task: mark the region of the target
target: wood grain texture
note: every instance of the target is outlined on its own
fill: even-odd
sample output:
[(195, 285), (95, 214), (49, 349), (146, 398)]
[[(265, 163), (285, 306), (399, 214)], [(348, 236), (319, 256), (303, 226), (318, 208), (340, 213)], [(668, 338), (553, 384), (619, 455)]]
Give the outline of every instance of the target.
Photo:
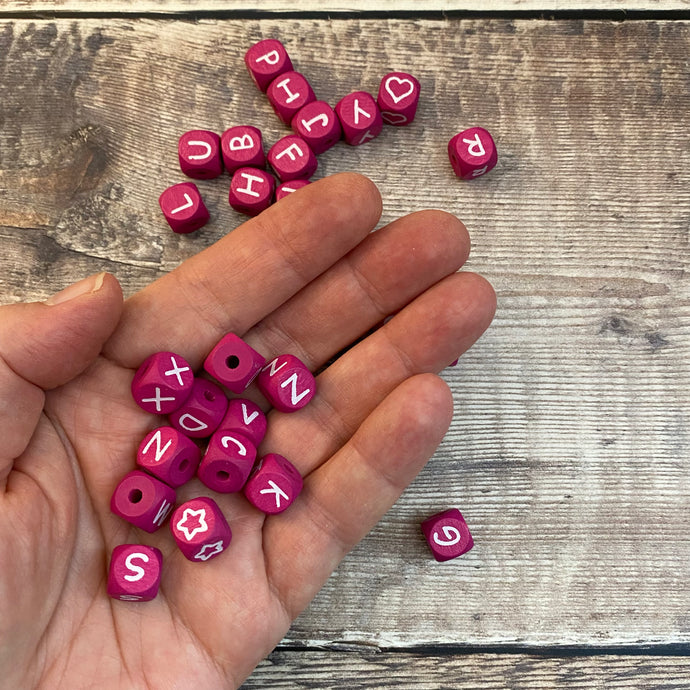
[[(242, 57), (249, 44), (266, 36), (280, 37), (321, 98), (332, 102), (356, 87), (375, 91), (382, 73), (408, 68), (423, 84), (418, 120), (408, 129), (386, 128), (380, 138), (354, 150), (342, 144), (320, 157), (319, 176), (350, 168), (368, 174), (383, 190), (384, 221), (423, 207), (445, 208), (464, 219), (474, 239), (470, 268), (488, 276), (500, 294), (496, 322), (476, 347), (444, 375), (455, 395), (456, 413), (449, 435), (424, 472), (372, 534), (349, 555), (308, 610), (295, 623), (285, 643), (310, 646), (339, 642), (399, 648), (439, 644), (585, 646), (690, 644), (690, 467), (688, 428), (690, 373), (690, 149), (688, 145), (690, 23), (680, 22), (326, 20), (62, 20), (0, 22), (0, 292), (5, 301), (40, 298), (91, 271), (112, 270), (130, 293), (229, 231), (242, 219), (226, 205), (227, 179), (199, 183), (214, 220), (195, 237), (170, 234), (156, 204), (161, 189), (183, 179), (176, 165), (176, 138), (194, 126), (220, 131), (235, 123), (258, 124), (269, 142), (286, 133), (244, 71)], [(444, 148), (452, 134), (475, 123), (488, 127), (498, 141), (499, 165), (489, 175), (468, 183), (454, 178)], [(454, 505), (464, 511), (477, 546), (460, 560), (440, 565), (430, 560), (417, 523), (431, 513)]]

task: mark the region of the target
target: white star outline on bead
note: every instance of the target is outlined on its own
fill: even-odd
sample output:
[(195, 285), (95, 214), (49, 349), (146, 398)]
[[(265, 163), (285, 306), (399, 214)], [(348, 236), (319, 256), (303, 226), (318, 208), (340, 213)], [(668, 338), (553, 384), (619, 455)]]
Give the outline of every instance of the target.
[[(198, 553), (194, 555), (194, 559), (205, 561), (218, 554), (222, 552), (224, 548), (224, 543), (222, 539), (212, 544), (206, 544), (202, 547)], [(206, 552), (207, 548), (210, 551)]]
[[(183, 516), (176, 524), (177, 529), (184, 533), (185, 538), (190, 542), (197, 534), (205, 532), (208, 530), (208, 525), (206, 521), (206, 511), (203, 507), (199, 510), (195, 510), (191, 508), (186, 508), (183, 512)], [(198, 517), (198, 526), (194, 526), (191, 530), (184, 524), (193, 517), (192, 516)]]

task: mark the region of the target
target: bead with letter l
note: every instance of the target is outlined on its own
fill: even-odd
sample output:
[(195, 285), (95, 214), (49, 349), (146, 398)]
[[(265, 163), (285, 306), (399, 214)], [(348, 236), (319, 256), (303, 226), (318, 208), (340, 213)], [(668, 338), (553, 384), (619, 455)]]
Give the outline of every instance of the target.
[(202, 562), (210, 560), (216, 557), (226, 550), (231, 541), (232, 535), (231, 530), (221, 510), (215, 501), (208, 497), (198, 497), (190, 500), (178, 506), (171, 517), (170, 528), (177, 545), (187, 559), (194, 562)]
[(458, 509), (453, 508), (436, 514), (422, 522), (421, 528), (434, 557), (437, 561), (441, 562), (453, 559), (469, 551), (473, 546), (473, 540), (468, 527), (462, 515)]
[(154, 532), (160, 528), (174, 506), (176, 499), (176, 494), (173, 489), (159, 479), (139, 470), (133, 470), (123, 477), (116, 487), (112, 495), (110, 506), (112, 512), (125, 520), (149, 533)]
[(485, 174), (495, 167), (497, 160), (497, 150), (491, 134), (485, 129), (481, 127), (473, 127), (456, 134), (448, 143), (448, 155), (455, 174), (462, 179), (473, 179)]
[(169, 187), (159, 196), (159, 205), (168, 224), (175, 233), (186, 234), (196, 231), (208, 222), (210, 215), (195, 184), (190, 182), (184, 182)]
[(292, 504), (303, 488), (303, 480), (298, 470), (284, 457), (274, 453), (265, 455), (254, 469), (243, 489), (245, 496), (254, 507), (267, 514), (276, 514), (284, 511)]
[(107, 593), (112, 598), (129, 602), (150, 601), (156, 597), (159, 589), (162, 569), (162, 553), (157, 548), (139, 544), (124, 544), (116, 547), (112, 552), (109, 569), (107, 585)]

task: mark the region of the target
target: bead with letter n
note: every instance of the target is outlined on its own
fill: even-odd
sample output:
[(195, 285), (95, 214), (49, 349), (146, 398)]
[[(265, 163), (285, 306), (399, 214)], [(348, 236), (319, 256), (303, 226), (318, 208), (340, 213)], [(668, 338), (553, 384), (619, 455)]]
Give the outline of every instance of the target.
[(137, 465), (142, 469), (157, 477), (173, 488), (178, 488), (191, 479), (195, 474), (201, 458), (201, 452), (196, 443), (178, 430), (170, 426), (161, 426), (148, 433), (140, 443), (137, 453)]
[(294, 412), (302, 408), (310, 402), (316, 393), (316, 382), (314, 376), (304, 364), (296, 357), (290, 354), (285, 354), (277, 357), (264, 367), (257, 378), (257, 384), (262, 393), (274, 408), (282, 412)]

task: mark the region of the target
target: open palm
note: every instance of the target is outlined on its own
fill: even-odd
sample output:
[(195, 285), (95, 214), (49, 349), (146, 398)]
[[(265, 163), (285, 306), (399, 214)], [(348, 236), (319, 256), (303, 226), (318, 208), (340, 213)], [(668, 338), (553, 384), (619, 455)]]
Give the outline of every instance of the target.
[[(470, 346), (491, 322), (495, 294), (486, 281), (471, 273), (455, 273), (467, 257), (470, 242), (462, 225), (449, 214), (426, 210), (400, 219), (371, 234), (382, 208), (378, 192), (368, 179), (344, 173), (310, 185), (251, 220), (124, 303), (117, 280), (107, 274), (83, 283), (56, 302), (1, 306), (0, 312), (0, 531), (0, 687), (80, 687), (236, 688), (282, 637), (340, 561), (390, 507), (435, 450), (450, 422), (453, 401), (446, 385), (435, 374)], [(233, 541), (224, 555), (204, 563), (188, 562), (176, 548), (167, 525), (154, 534), (145, 534), (111, 514), (108, 501), (116, 484), (133, 467), (137, 444), (160, 420), (141, 411), (131, 399), (129, 388), (134, 370), (148, 354), (162, 349), (178, 352), (197, 368), (218, 339), (231, 330), (268, 358), (290, 351), (319, 373), (317, 397), (304, 409), (291, 415), (270, 412), (268, 433), (258, 453), (278, 452), (290, 459), (305, 477), (304, 491), (286, 513), (266, 518), (239, 494), (214, 496), (232, 527)], [(158, 598), (145, 604), (108, 599), (105, 590), (109, 553), (121, 543), (146, 543), (163, 551), (163, 576)], [(178, 490), (178, 501), (212, 493), (196, 479)], [(374, 329), (388, 314), (396, 314), (384, 326)]]

